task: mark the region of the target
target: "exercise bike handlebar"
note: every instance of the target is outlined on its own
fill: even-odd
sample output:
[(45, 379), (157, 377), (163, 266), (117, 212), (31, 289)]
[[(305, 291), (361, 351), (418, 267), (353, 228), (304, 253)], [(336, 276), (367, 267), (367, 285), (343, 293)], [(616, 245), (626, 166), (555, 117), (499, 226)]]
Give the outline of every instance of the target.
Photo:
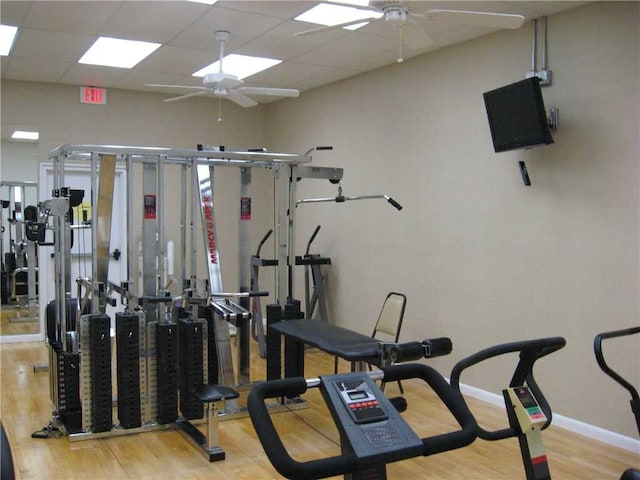
[[(509, 386), (514, 387), (526, 384), (534, 395), (547, 419), (543, 429), (548, 427), (552, 419), (552, 410), (533, 376), (533, 366), (537, 360), (562, 348), (566, 345), (566, 340), (561, 337), (552, 337), (526, 341), (514, 342), (497, 345), (484, 349), (461, 360), (454, 365), (450, 377), (450, 384), (456, 391), (460, 391), (459, 383), (462, 372), (468, 368), (488, 359), (501, 355), (518, 352), (520, 358), (510, 382)], [(519, 432), (512, 428), (489, 431), (478, 425), (478, 435), (481, 439), (494, 441), (517, 436)]]
[[(286, 379), (269, 381), (258, 384), (251, 390), (248, 400), (248, 407), (251, 419), (260, 441), (270, 461), (279, 473), (290, 479), (314, 479), (346, 474), (360, 470), (363, 466), (354, 453), (346, 453), (326, 458), (302, 462), (293, 459), (284, 446), (267, 410), (264, 400), (270, 398), (299, 396), (309, 389), (320, 385), (320, 379), (306, 379), (299, 377)], [(424, 450), (421, 454), (425, 456), (463, 447), (473, 442), (477, 435), (477, 424), (459, 392), (451, 388), (444, 378), (435, 370), (423, 364), (405, 364), (384, 367), (380, 370), (368, 373), (373, 378), (388, 382), (413, 378), (421, 378), (433, 389), (452, 414), (462, 429), (453, 432), (422, 438)]]

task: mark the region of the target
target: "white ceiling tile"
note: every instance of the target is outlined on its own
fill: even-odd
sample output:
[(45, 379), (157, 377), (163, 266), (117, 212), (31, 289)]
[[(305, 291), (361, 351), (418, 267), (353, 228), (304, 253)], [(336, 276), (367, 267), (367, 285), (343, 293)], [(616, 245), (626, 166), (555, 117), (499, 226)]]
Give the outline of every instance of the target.
[(146, 70), (181, 74), (179, 75), (191, 74), (212, 63), (218, 59), (218, 54), (201, 50), (189, 49), (165, 45), (158, 49), (142, 61), (139, 65), (139, 70)]
[(97, 34), (123, 2), (101, 1), (33, 1), (24, 23), (28, 27), (67, 32), (74, 32), (86, 34)]
[(359, 61), (366, 57), (375, 55), (382, 51), (386, 51), (396, 47), (396, 43), (394, 39), (387, 38), (363, 34), (356, 32), (352, 32), (336, 41), (330, 42), (319, 47), (309, 51), (294, 58), (297, 62), (317, 64), (333, 67), (339, 67), (346, 66), (355, 61)]
[(220, 1), (216, 3), (217, 6), (254, 13), (285, 19), (293, 18), (316, 5), (318, 2), (306, 0), (300, 1), (266, 1), (262, 0), (254, 1), (233, 0), (229, 1)]
[(214, 5), (207, 13), (182, 33), (176, 36), (170, 43), (174, 45), (189, 48), (218, 50), (218, 44), (215, 38), (215, 30), (225, 30), (231, 32), (231, 38), (228, 43), (230, 52), (240, 44), (244, 43), (282, 23), (282, 19), (218, 7)]
[(251, 41), (242, 45), (236, 52), (249, 55), (266, 56), (271, 58), (276, 57), (283, 60), (287, 60), (295, 57), (315, 47), (328, 41), (342, 37), (351, 33), (346, 30), (323, 34), (302, 36), (294, 36), (295, 33), (305, 30), (308, 24), (295, 21), (288, 21), (278, 25), (274, 28)]
[(56, 83), (60, 81), (65, 73), (70, 69), (73, 64), (72, 62), (65, 62), (54, 60), (36, 59), (22, 58), (19, 57), (11, 59), (5, 72), (3, 72), (3, 78), (15, 80), (46, 82)]
[(12, 54), (18, 57), (56, 59), (73, 62), (77, 61), (88, 48), (92, 45), (95, 40), (95, 36), (76, 34), (29, 28), (21, 28), (19, 33), (20, 37), (14, 47)]
[(165, 43), (189, 27), (194, 22), (208, 11), (209, 7), (198, 3), (182, 1), (151, 2), (143, 1), (125, 1), (111, 17), (101, 30), (101, 35), (134, 40), (140, 40), (161, 43)]
[(113, 87), (119, 80), (125, 76), (128, 71), (127, 69), (79, 64), (74, 64), (65, 74), (60, 81), (61, 83), (77, 85), (97, 86), (104, 87)]
[(29, 2), (19, 1), (8, 1), (4, 0), (0, 2), (0, 23), (7, 25), (18, 26), (23, 25), (23, 22), (30, 5)]

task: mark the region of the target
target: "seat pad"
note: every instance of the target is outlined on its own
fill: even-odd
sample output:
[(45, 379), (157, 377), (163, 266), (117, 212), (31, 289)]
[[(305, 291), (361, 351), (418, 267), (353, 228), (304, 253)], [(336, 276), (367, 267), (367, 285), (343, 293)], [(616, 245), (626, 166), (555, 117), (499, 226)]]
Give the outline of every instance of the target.
[(352, 331), (320, 320), (306, 319), (298, 320), (285, 320), (272, 324), (270, 328), (283, 335), (304, 343), (318, 348), (326, 352), (350, 361), (360, 361), (375, 362), (379, 357), (378, 345), (379, 341), (369, 336)]

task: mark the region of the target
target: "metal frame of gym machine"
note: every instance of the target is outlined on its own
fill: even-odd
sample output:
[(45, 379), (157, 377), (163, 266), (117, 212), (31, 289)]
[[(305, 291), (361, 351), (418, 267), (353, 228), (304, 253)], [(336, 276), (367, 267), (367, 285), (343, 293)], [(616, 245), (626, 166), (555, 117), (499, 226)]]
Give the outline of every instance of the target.
[[(218, 309), (219, 315), (214, 314), (213, 327), (217, 334), (218, 383), (229, 386), (249, 385), (250, 311), (230, 299), (239, 297), (248, 308), (250, 261), (248, 222), (241, 221), (238, 232), (240, 293), (223, 293), (216, 239), (213, 194), (215, 167), (241, 168), (241, 199), (250, 198), (251, 168), (271, 169), (276, 185), (276, 239), (279, 264), (276, 279), (276, 299), (282, 306), (293, 296), (295, 247), (296, 183), (301, 178), (325, 179), (337, 184), (343, 176), (343, 169), (309, 166), (312, 151), (331, 147), (315, 147), (303, 154), (272, 153), (261, 151), (228, 151), (223, 148), (185, 149), (91, 145), (64, 145), (50, 152), (54, 176), (53, 200), (41, 202), (41, 216), (53, 218), (55, 271), (55, 328), (60, 345), (52, 346), (49, 341), (50, 388), (53, 405), (53, 424), (76, 440), (140, 432), (167, 427), (157, 421), (156, 397), (158, 386), (153, 377), (155, 345), (150, 345), (149, 325), (164, 321), (167, 303), (198, 306), (204, 304)], [(109, 332), (110, 319), (105, 314), (108, 294), (119, 293), (126, 310), (143, 310), (128, 328), (146, 344), (139, 352), (140, 423), (114, 426), (110, 416), (99, 427), (91, 416), (94, 408), (101, 402), (103, 411), (112, 408), (112, 398), (96, 399), (91, 387), (97, 374), (104, 383), (111, 383), (111, 365), (96, 366), (92, 356), (94, 334), (110, 345)], [(143, 163), (143, 199), (153, 204), (153, 224), (143, 226), (143, 296), (136, 295), (132, 273), (138, 257), (133, 233), (135, 227), (132, 213), (127, 216), (128, 279), (120, 285), (109, 284), (107, 277), (112, 209), (112, 196), (116, 164), (125, 164), (127, 173), (126, 182), (127, 211), (132, 212), (134, 203), (133, 165)], [(72, 227), (68, 216), (70, 191), (65, 185), (65, 165), (69, 162), (91, 162), (92, 244), (92, 277), (76, 280), (77, 308), (74, 312), (65, 305), (73, 293), (70, 252)], [(183, 296), (172, 299), (159, 283), (164, 274), (164, 204), (162, 192), (165, 165), (181, 165), (181, 254), (183, 277)], [(200, 212), (209, 276), (204, 288), (198, 289), (196, 280), (198, 260), (196, 242), (196, 211)], [(238, 379), (234, 376), (227, 322), (231, 319), (238, 320)], [(187, 257), (187, 194), (191, 183), (190, 241), (189, 250), (190, 278), (186, 277)], [(70, 375), (73, 369), (80, 370), (80, 378), (75, 380), (81, 397), (74, 402), (71, 394), (75, 384)], [(240, 413), (234, 400), (226, 403), (229, 414)], [(100, 324), (96, 315), (104, 320), (94, 333), (92, 325)], [(76, 316), (77, 324), (66, 319), (69, 314)], [(80, 316), (86, 305), (91, 314)], [(203, 348), (206, 363), (206, 333)], [(77, 412), (79, 400), (83, 413)], [(71, 420), (76, 428), (67, 428)], [(203, 365), (205, 384), (207, 372)]]

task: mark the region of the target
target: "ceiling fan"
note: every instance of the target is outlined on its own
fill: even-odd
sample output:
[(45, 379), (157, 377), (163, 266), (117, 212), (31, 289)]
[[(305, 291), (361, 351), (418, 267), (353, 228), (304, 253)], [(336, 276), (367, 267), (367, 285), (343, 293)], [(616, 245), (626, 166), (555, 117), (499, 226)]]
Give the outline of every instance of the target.
[(216, 31), (215, 36), (220, 45), (219, 68), (219, 72), (205, 74), (203, 78), (203, 86), (166, 85), (160, 84), (145, 84), (146, 86), (172, 88), (188, 89), (195, 90), (194, 92), (178, 96), (165, 99), (164, 102), (170, 102), (177, 101), (196, 96), (212, 96), (222, 99), (228, 99), (243, 107), (252, 107), (259, 103), (249, 95), (260, 95), (286, 97), (299, 97), (299, 91), (294, 89), (289, 89), (265, 87), (259, 87), (241, 86), (244, 82), (236, 76), (223, 71), (224, 46), (226, 42), (230, 37), (230, 32), (226, 31)]
[[(402, 62), (402, 44), (404, 40), (411, 49), (421, 50), (430, 47), (434, 43), (423, 27), (421, 20), (434, 21), (446, 18), (459, 24), (481, 26), (495, 28), (515, 29), (520, 27), (526, 18), (522, 15), (473, 11), (443, 9), (435, 8), (419, 11), (418, 8), (421, 2), (412, 2), (401, 0), (370, 0), (367, 5), (355, 5), (337, 0), (330, 0), (331, 3), (373, 12), (370, 17), (363, 18), (331, 26), (325, 26), (295, 33), (294, 36), (304, 36), (348, 27), (367, 22), (383, 21), (399, 30), (399, 51), (398, 62)], [(405, 30), (406, 26), (416, 26)]]

